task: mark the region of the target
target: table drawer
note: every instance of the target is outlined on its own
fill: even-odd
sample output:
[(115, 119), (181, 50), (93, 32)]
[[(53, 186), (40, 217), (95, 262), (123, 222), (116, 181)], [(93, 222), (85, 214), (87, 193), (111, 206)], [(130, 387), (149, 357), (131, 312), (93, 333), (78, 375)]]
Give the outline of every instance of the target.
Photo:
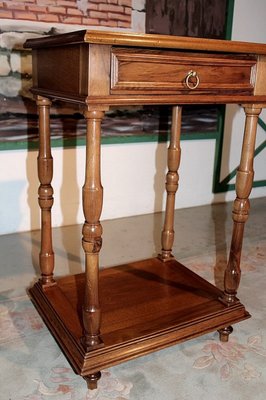
[(186, 52), (130, 49), (118, 48), (112, 48), (111, 76), (111, 93), (116, 94), (135, 93), (142, 94), (153, 93), (160, 94), (172, 92), (176, 93), (197, 94), (205, 94), (214, 92), (220, 94), (237, 93), (252, 94), (254, 87), (255, 67), (257, 61), (255, 57), (240, 55), (224, 55), (193, 53)]

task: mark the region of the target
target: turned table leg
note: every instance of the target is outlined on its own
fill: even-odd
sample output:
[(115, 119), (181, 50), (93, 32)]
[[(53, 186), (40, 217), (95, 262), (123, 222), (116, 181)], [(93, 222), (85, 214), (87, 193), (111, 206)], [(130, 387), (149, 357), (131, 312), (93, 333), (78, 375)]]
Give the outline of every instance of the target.
[(53, 161), (51, 153), (50, 136), (50, 111), (51, 101), (48, 99), (37, 95), (37, 104), (39, 116), (39, 143), (38, 166), (38, 175), (40, 183), (38, 193), (39, 197), (38, 199), (41, 212), (41, 249), (39, 259), (41, 274), (41, 284), (47, 286), (55, 284), (53, 277), (54, 265), (54, 254), (52, 244), (51, 219), (51, 210), (53, 203), (53, 189), (51, 184), (53, 173)]
[(228, 342), (229, 338), (229, 336), (233, 331), (233, 330), (232, 326), (228, 326), (228, 327), (223, 328), (219, 330), (218, 329), (220, 341), (223, 342)]
[(85, 381), (86, 379), (88, 389), (92, 390), (97, 389), (97, 383), (98, 381), (101, 377), (101, 373), (99, 370), (98, 372), (85, 376), (84, 377)]
[[(104, 113), (103, 111), (87, 111), (84, 113), (87, 123), (86, 163), (85, 178), (85, 182), (83, 188), (83, 209), (85, 218), (85, 222), (83, 226), (83, 235), (82, 244), (85, 254), (85, 294), (83, 308), (83, 317), (84, 331), (83, 344), (87, 351), (103, 346), (100, 336), (101, 313), (99, 299), (99, 254), (102, 244), (102, 227), (99, 221), (102, 209), (103, 199), (103, 189), (101, 184), (100, 169), (101, 123)], [(85, 377), (89, 388), (97, 388), (97, 381), (100, 377), (100, 371), (94, 373)]]
[(172, 122), (171, 131), (170, 142), (168, 150), (168, 172), (166, 176), (166, 187), (167, 195), (164, 226), (161, 239), (162, 243), (162, 251), (159, 256), (161, 260), (165, 261), (169, 260), (173, 258), (172, 253), (172, 248), (174, 241), (174, 221), (175, 199), (175, 195), (178, 188), (178, 183), (179, 179), (178, 170), (180, 163), (181, 150), (180, 146), (181, 124), (182, 107), (178, 106), (174, 106), (172, 112)]
[(234, 225), (233, 229), (230, 253), (227, 268), (225, 272), (224, 285), (224, 296), (223, 300), (229, 305), (237, 301), (236, 296), (240, 281), (241, 274), (240, 263), (244, 229), (245, 223), (248, 218), (250, 205), (248, 200), (252, 187), (254, 173), (253, 169), (253, 165), (255, 145), (257, 124), (259, 115), (261, 111), (261, 107), (256, 105), (249, 105), (244, 107), (246, 115), (245, 129), (242, 148), (241, 158), (236, 177), (236, 199), (234, 203), (232, 215)]

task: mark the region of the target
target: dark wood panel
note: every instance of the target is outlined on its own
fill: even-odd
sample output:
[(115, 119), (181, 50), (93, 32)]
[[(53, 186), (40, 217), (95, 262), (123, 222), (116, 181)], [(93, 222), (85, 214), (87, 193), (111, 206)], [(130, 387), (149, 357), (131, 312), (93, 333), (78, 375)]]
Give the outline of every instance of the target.
[[(71, 49), (69, 48), (63, 48), (54, 50), (53, 48), (38, 50), (37, 66), (38, 72), (38, 81), (35, 83), (40, 87), (45, 88), (49, 87), (54, 89), (55, 91), (72, 92), (79, 93), (79, 49), (76, 47)], [(68, 84), (61, 78), (67, 75), (68, 77)]]
[(227, 0), (153, 0), (146, 0), (146, 33), (154, 33), (175, 35), (197, 37), (214, 38), (221, 39), (225, 37), (226, 21)]

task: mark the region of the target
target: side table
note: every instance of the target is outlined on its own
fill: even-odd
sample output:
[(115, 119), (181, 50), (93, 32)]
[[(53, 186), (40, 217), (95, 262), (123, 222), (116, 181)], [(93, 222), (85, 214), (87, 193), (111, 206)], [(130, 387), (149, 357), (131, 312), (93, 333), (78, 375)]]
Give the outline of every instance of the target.
[[(26, 41), (25, 47), (33, 50), (33, 92), (36, 97), (39, 113), (39, 140), (38, 173), (40, 182), (39, 193), (39, 203), (41, 210), (41, 243), (40, 260), (41, 278), (30, 290), (33, 302), (75, 371), (86, 379), (89, 388), (95, 388), (100, 377), (100, 370), (218, 329), (221, 341), (227, 341), (232, 330), (231, 325), (250, 317), (249, 313), (236, 297), (241, 275), (240, 262), (244, 227), (249, 211), (249, 197), (253, 180), (253, 160), (258, 116), (266, 103), (266, 45), (261, 44), (205, 39), (87, 30)], [(100, 174), (101, 124), (105, 112), (111, 106), (160, 104), (172, 105), (172, 124), (170, 142), (168, 150), (168, 172), (166, 178), (167, 195), (164, 226), (162, 233), (162, 250), (158, 257), (103, 269), (99, 269), (99, 256), (102, 240), (102, 227), (100, 221), (103, 199), (103, 191)], [(178, 169), (180, 162), (180, 139), (182, 104), (238, 103), (243, 105), (246, 115), (246, 120), (241, 158), (236, 179), (236, 198), (233, 208), (233, 229), (231, 247), (224, 283), (224, 292), (218, 289), (179, 263), (173, 255), (175, 195), (178, 187)], [(85, 219), (82, 235), (82, 244), (85, 255), (85, 273), (55, 279), (52, 240), (51, 210), (53, 202), (52, 176), (53, 166), (50, 142), (49, 111), (53, 99), (79, 105), (87, 122), (85, 181), (83, 188), (83, 207)]]

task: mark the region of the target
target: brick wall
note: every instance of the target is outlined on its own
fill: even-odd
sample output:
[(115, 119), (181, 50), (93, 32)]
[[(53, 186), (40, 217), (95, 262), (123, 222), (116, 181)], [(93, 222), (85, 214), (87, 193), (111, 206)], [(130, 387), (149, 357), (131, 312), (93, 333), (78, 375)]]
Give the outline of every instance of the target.
[(132, 0), (25, 0), (8, 0), (0, 1), (0, 19), (9, 19), (35, 21), (51, 23), (58, 23), (84, 25), (104, 26), (116, 28), (131, 28)]

